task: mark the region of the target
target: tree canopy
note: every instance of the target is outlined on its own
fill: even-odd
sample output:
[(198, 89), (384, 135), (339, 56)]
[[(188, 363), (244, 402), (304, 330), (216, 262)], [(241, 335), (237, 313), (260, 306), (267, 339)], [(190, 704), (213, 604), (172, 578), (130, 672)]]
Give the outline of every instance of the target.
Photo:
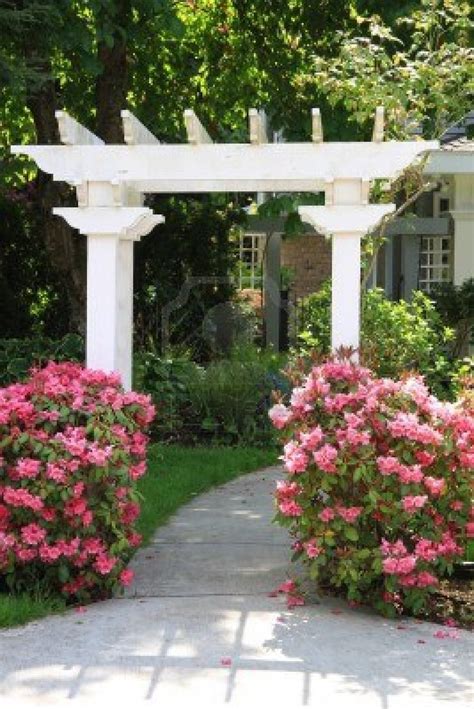
[[(30, 323), (61, 322), (65, 330), (82, 330), (84, 323), (85, 281), (85, 240), (75, 237), (67, 225), (51, 215), (51, 206), (74, 204), (75, 196), (67, 186), (52, 183), (49, 177), (35, 172), (30, 162), (10, 155), (8, 145), (20, 142), (58, 143), (59, 137), (53, 111), (63, 108), (108, 142), (123, 142), (120, 109), (130, 108), (162, 141), (185, 141), (182, 113), (187, 108), (194, 108), (215, 140), (247, 141), (247, 111), (249, 107), (265, 108), (273, 130), (283, 129), (287, 140), (309, 140), (311, 107), (321, 106), (327, 140), (368, 137), (375, 105), (386, 105), (389, 136), (403, 137), (419, 124), (431, 138), (468, 111), (473, 94), (472, 29), (470, 3), (451, 0), (386, 0), (322, 0), (316, 3), (305, 0), (0, 0), (0, 125), (1, 147), (0, 192), (10, 216), (0, 228), (0, 283), (4, 292), (14, 294), (15, 274), (27, 259), (35, 287), (22, 286), (21, 302)], [(169, 297), (183, 276), (204, 268), (203, 260), (197, 257), (196, 240), (207, 248), (206, 264), (229, 263), (230, 247), (221, 230), (237, 218), (239, 200), (232, 196), (193, 196), (181, 202), (172, 229), (162, 227), (159, 247), (153, 234), (143, 240), (137, 256), (143, 267), (137, 280), (137, 302), (141, 308), (157, 308), (162, 297)], [(174, 280), (157, 254), (169, 238), (170, 245), (183, 238), (190, 247), (182, 249)], [(159, 198), (163, 211), (177, 198)], [(166, 295), (156, 284), (160, 282), (170, 284)]]

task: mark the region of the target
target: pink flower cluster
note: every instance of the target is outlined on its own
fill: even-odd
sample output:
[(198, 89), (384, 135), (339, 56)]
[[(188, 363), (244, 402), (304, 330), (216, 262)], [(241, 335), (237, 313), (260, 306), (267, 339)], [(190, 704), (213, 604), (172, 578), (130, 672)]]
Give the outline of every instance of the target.
[[(49, 363), (44, 369), (32, 371), (29, 381), (0, 389), (0, 438), (5, 441), (0, 458), (0, 573), (9, 573), (19, 584), (30, 578), (41, 581), (38, 562), (48, 568), (47, 582), (67, 595), (73, 594), (85, 599), (102, 589), (112, 589), (116, 584), (129, 585), (133, 577), (132, 572), (124, 568), (124, 562), (131, 549), (140, 544), (141, 538), (132, 527), (141, 509), (135, 501), (134, 482), (145, 474), (147, 437), (143, 430), (152, 420), (154, 412), (148, 397), (134, 392), (122, 392), (118, 375), (88, 370), (74, 363)], [(56, 580), (51, 570), (57, 570)]]
[[(289, 479), (277, 487), (277, 519), (289, 529), (294, 541), (293, 548), (316, 566), (318, 583), (346, 588), (351, 599), (370, 600), (378, 607), (392, 603), (398, 611), (408, 604), (420, 609), (445, 569), (462, 556), (468, 538), (474, 538), (474, 514), (471, 503), (472, 475), (474, 468), (474, 414), (462, 400), (456, 404), (441, 402), (431, 394), (420, 377), (407, 377), (398, 381), (376, 378), (370, 371), (343, 357), (312, 366), (308, 373), (294, 369), (289, 373), (296, 384), (288, 403), (278, 403), (272, 409), (271, 418), (284, 437), (283, 461)], [(393, 543), (379, 541), (384, 534), (387, 538), (400, 537)]]
[(318, 515), (319, 519), (324, 522), (330, 522), (338, 516), (351, 525), (356, 521), (363, 511), (363, 507), (345, 507), (338, 504), (335, 508), (325, 507)]

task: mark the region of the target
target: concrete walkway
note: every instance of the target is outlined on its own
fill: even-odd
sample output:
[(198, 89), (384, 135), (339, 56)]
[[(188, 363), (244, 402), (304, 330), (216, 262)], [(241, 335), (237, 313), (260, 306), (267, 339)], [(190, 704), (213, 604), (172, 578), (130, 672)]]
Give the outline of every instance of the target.
[(272, 469), (243, 477), (202, 496), (182, 509), (135, 558), (136, 583), (126, 597), (92, 605), (82, 614), (73, 611), (19, 628), (0, 632), (0, 705), (2, 709), (49, 706), (99, 707), (102, 703), (117, 707), (155, 706), (165, 709), (192, 707), (308, 707), (370, 709), (466, 709), (472, 706), (473, 676), (471, 663), (474, 646), (472, 635), (459, 630), (457, 639), (438, 639), (433, 636), (440, 626), (412, 621), (388, 621), (361, 609), (351, 610), (343, 603), (332, 599), (287, 611), (283, 598), (266, 595), (288, 576), (288, 542), (285, 532), (269, 523), (273, 514), (271, 492), (280, 471)]

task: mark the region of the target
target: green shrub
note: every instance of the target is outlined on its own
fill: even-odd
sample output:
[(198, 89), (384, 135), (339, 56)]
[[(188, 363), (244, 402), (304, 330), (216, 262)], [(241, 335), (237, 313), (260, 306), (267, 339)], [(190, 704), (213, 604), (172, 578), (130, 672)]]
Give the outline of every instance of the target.
[(135, 386), (151, 395), (158, 412), (152, 433), (157, 440), (189, 442), (208, 441), (231, 444), (237, 443), (264, 444), (273, 441), (273, 434), (268, 421), (267, 412), (271, 404), (271, 392), (276, 389), (285, 391), (289, 384), (280, 371), (284, 365), (284, 356), (267, 351), (261, 351), (250, 345), (241, 345), (232, 349), (229, 358), (214, 361), (203, 367), (183, 357), (175, 358), (161, 357), (153, 352), (140, 355), (137, 368)]
[[(450, 356), (450, 345), (454, 337), (453, 331), (444, 324), (432, 301), (420, 291), (414, 292), (412, 302), (388, 300), (381, 288), (363, 292), (361, 322), (361, 360), (381, 377), (399, 377), (404, 371), (416, 371), (422, 374), (430, 388), (439, 396), (445, 397), (449, 392), (453, 365)], [(328, 281), (319, 292), (306, 298), (302, 304), (303, 324), (299, 339), (303, 349), (315, 349), (321, 354), (328, 354), (330, 347), (330, 312), (331, 286)]]
[(256, 362), (243, 362), (228, 360), (223, 360), (210, 364), (207, 368), (196, 369), (189, 382), (189, 392), (192, 409), (203, 433), (227, 442), (263, 442), (272, 438), (267, 416), (272, 388), (272, 381), (263, 365)]
[(152, 432), (154, 439), (170, 441), (187, 439), (190, 435), (189, 424), (193, 416), (190, 408), (189, 387), (189, 381), (198, 366), (190, 360), (184, 357), (161, 357), (155, 353), (140, 353), (136, 358), (135, 387), (150, 394), (159, 413), (153, 424)]
[(456, 335), (453, 341), (452, 348), (453, 356), (460, 357), (468, 352), (469, 344), (474, 342), (474, 278), (465, 280), (460, 286), (449, 283), (438, 284), (432, 294), (436, 308), (441, 315), (444, 322), (455, 330)]
[(0, 339), (0, 387), (26, 378), (31, 367), (44, 365), (51, 360), (58, 362), (69, 361), (84, 362), (84, 341), (79, 335), (69, 334), (60, 339), (56, 340), (42, 336), (22, 339), (16, 338), (10, 338)]

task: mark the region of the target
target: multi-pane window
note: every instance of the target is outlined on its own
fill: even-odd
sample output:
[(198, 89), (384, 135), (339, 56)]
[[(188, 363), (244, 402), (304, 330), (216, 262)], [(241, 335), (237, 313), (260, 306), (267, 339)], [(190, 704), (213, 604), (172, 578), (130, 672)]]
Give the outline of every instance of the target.
[(434, 285), (440, 283), (452, 281), (452, 249), (450, 236), (422, 236), (420, 250), (419, 288), (425, 292), (430, 293)]
[(252, 233), (246, 232), (241, 234), (240, 241), (239, 285), (240, 289), (250, 288), (257, 289), (261, 287), (262, 279), (262, 264), (264, 249), (264, 244), (265, 234), (261, 233)]

